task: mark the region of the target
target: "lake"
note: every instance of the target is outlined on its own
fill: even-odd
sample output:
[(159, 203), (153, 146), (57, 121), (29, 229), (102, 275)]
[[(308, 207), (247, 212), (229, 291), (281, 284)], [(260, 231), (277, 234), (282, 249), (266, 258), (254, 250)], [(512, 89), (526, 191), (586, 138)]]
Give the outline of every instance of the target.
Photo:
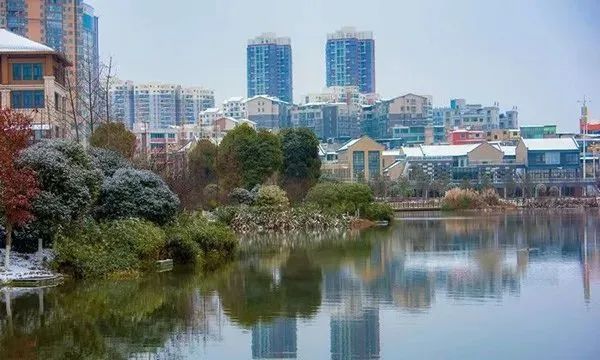
[(355, 233), (259, 237), (245, 240), (238, 260), (209, 275), (188, 268), (123, 281), (70, 282), (56, 288), (2, 290), (0, 296), (0, 359), (383, 359), (600, 359), (600, 216), (598, 212), (557, 211), (547, 212), (471, 215), (416, 214), (396, 220), (391, 227)]

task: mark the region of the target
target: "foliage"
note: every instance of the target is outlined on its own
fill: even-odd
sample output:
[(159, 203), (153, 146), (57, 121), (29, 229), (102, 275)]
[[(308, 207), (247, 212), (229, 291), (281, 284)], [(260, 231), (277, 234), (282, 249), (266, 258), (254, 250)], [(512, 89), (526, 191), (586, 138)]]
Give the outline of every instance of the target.
[(46, 140), (37, 143), (24, 150), (21, 155), (20, 161), (21, 165), (31, 168), (36, 172), (41, 191), (39, 195), (33, 203), (33, 212), (36, 219), (28, 228), (29, 236), (42, 238), (45, 242), (49, 242), (58, 228), (80, 220), (89, 213), (98, 195), (102, 179), (102, 173), (93, 167), (91, 159), (82, 146), (72, 141), (60, 140)]
[(214, 214), (219, 222), (230, 225), (239, 212), (243, 211), (247, 211), (247, 205), (242, 205), (240, 206), (223, 206), (219, 207), (214, 210)]
[(269, 178), (275, 174), (281, 167), (283, 158), (280, 140), (278, 136), (267, 131), (263, 131), (257, 132), (245, 123), (228, 132), (222, 141), (219, 147), (217, 171), (223, 187), (226, 191), (242, 186), (249, 189), (258, 184), (262, 184)]
[(38, 182), (35, 173), (32, 169), (20, 166), (17, 162), (20, 153), (26, 147), (31, 134), (31, 119), (21, 113), (13, 112), (9, 109), (0, 109), (0, 217), (6, 229), (6, 240), (5, 267), (9, 266), (9, 259), (12, 242), (12, 231), (14, 227), (24, 225), (33, 219), (32, 208), (32, 202), (39, 194)]
[(446, 210), (470, 209), (477, 208), (481, 207), (482, 202), (479, 193), (473, 190), (469, 189), (464, 189), (454, 188), (447, 191), (442, 201), (442, 208)]
[(179, 208), (179, 200), (159, 176), (149, 171), (129, 169), (120, 169), (115, 172), (113, 176), (103, 183), (98, 207), (96, 213), (99, 218), (106, 219), (133, 218), (142, 218), (160, 224), (164, 224), (173, 219)]
[(320, 208), (315, 205), (305, 205), (299, 207), (285, 208), (269, 206), (257, 207), (248, 207), (240, 208), (235, 213), (229, 224), (233, 230), (239, 233), (281, 232), (333, 229), (347, 229), (349, 218)]
[(391, 206), (387, 204), (374, 202), (365, 206), (363, 217), (370, 220), (375, 221), (391, 221), (394, 217), (394, 211)]
[(237, 246), (237, 239), (232, 230), (222, 223), (210, 222), (198, 214), (184, 214), (179, 217), (177, 221), (168, 231), (169, 236), (168, 243), (171, 250), (175, 249), (174, 258), (184, 262), (196, 262), (198, 255), (211, 256), (215, 256), (226, 259), (232, 257)]
[(474, 209), (478, 209), (490, 207), (497, 207), (506, 206), (506, 203), (503, 202), (495, 189), (490, 188), (479, 191), (468, 189), (454, 188), (447, 191), (442, 201), (442, 208), (445, 210)]
[(185, 166), (182, 166), (179, 172), (170, 172), (165, 178), (168, 183), (179, 196), (185, 209), (194, 210), (201, 208), (210, 208), (216, 205), (219, 194), (212, 195), (210, 198), (206, 198), (204, 190), (208, 184), (217, 182), (217, 160), (218, 148), (213, 142), (207, 139), (202, 139), (195, 145), (187, 155), (187, 161)]
[(354, 213), (363, 209), (367, 205), (373, 201), (373, 195), (371, 190), (368, 185), (357, 183), (331, 183), (319, 183), (309, 191), (306, 198), (306, 202), (316, 204), (321, 208), (340, 213)]
[(279, 187), (275, 185), (270, 185), (266, 186), (261, 186), (258, 191), (255, 203), (258, 206), (286, 207), (289, 207), (289, 201), (287, 197), (286, 192)]
[(389, 195), (393, 197), (408, 197), (412, 195), (414, 190), (410, 183), (409, 179), (401, 175), (397, 180), (390, 185), (389, 191)]
[(393, 182), (388, 178), (384, 176), (377, 175), (371, 179), (368, 183), (373, 193), (377, 197), (386, 197), (389, 195), (389, 191), (393, 184)]
[(81, 278), (106, 276), (118, 272), (138, 271), (153, 265), (154, 261), (159, 259), (161, 251), (165, 245), (165, 234), (163, 230), (150, 222), (136, 219), (128, 219), (97, 223), (89, 219), (80, 226), (73, 226), (57, 234), (54, 246), (56, 255), (55, 262), (59, 269)]
[(124, 168), (131, 168), (132, 166), (130, 162), (126, 159), (119, 153), (115, 151), (107, 149), (92, 147), (88, 148), (88, 153), (91, 159), (94, 168), (99, 169), (103, 173), (105, 177), (109, 177), (113, 175), (117, 170)]
[(287, 129), (281, 132), (281, 140), (283, 151), (282, 183), (290, 198), (294, 201), (299, 201), (303, 199), (310, 188), (316, 184), (320, 176), (320, 172), (321, 162), (319, 156), (319, 142), (313, 131), (304, 128), (298, 129)]
[(204, 207), (205, 209), (210, 210), (214, 209), (217, 206), (219, 197), (219, 188), (217, 184), (209, 184), (203, 189)]
[(111, 150), (116, 152), (128, 159), (132, 159), (135, 151), (136, 139), (135, 135), (125, 127), (123, 123), (119, 122), (108, 122), (100, 125), (95, 128), (89, 140), (91, 146)]
[(254, 194), (246, 189), (242, 188), (235, 188), (230, 192), (229, 197), (230, 203), (236, 205), (252, 205), (255, 200)]
[(427, 174), (419, 163), (410, 167), (410, 171), (409, 176), (414, 183), (415, 190), (417, 194), (425, 198), (431, 186), (431, 177), (428, 173)]

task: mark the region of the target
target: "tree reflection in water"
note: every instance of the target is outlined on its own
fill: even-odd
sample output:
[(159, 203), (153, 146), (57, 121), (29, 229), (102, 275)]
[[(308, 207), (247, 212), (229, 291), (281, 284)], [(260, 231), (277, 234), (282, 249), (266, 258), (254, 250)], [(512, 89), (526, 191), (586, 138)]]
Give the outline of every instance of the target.
[[(471, 219), (443, 218), (400, 221), (388, 229), (376, 229), (360, 233), (295, 235), (302, 241), (272, 237), (248, 239), (240, 259), (211, 274), (202, 274), (192, 269), (178, 269), (171, 273), (155, 274), (137, 279), (117, 281), (71, 282), (55, 288), (27, 290), (17, 289), (0, 289), (0, 354), (2, 359), (67, 359), (151, 357), (172, 358), (191, 348), (210, 342), (229, 342), (223, 335), (223, 327), (228, 326), (252, 331), (248, 348), (256, 358), (292, 358), (298, 355), (297, 330), (301, 320), (311, 319), (321, 313), (329, 317), (331, 358), (358, 357), (376, 359), (379, 355), (380, 309), (393, 307), (398, 313), (425, 314), (440, 301), (472, 303), (491, 301), (498, 303), (506, 296), (520, 296), (529, 265), (549, 263), (554, 270), (563, 264), (580, 266), (585, 300), (591, 299), (590, 283), (600, 278), (600, 255), (597, 238), (600, 221), (598, 216), (584, 216), (579, 213), (535, 213), (526, 215), (497, 215)], [(255, 251), (256, 245), (266, 252)]]

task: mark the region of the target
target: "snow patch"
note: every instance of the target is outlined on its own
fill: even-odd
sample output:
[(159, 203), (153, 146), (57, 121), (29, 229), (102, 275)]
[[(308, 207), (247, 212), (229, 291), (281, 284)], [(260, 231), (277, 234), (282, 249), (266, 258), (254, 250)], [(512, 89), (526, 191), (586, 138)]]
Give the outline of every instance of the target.
[(3, 248), (0, 252), (0, 283), (7, 282), (13, 280), (24, 279), (34, 277), (57, 275), (49, 269), (47, 265), (54, 257), (53, 251), (49, 249), (42, 250), (42, 254), (36, 253), (30, 254), (18, 253), (13, 251), (10, 255), (10, 269), (7, 270), (4, 266), (4, 257), (5, 251)]

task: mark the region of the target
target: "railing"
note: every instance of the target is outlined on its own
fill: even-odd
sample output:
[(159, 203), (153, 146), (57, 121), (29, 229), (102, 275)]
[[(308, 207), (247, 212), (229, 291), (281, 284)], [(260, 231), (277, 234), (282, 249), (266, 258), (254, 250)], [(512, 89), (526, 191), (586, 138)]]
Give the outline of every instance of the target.
[(440, 210), (442, 203), (440, 198), (432, 198), (428, 199), (389, 199), (385, 202), (390, 205), (395, 211), (419, 211), (436, 210)]

